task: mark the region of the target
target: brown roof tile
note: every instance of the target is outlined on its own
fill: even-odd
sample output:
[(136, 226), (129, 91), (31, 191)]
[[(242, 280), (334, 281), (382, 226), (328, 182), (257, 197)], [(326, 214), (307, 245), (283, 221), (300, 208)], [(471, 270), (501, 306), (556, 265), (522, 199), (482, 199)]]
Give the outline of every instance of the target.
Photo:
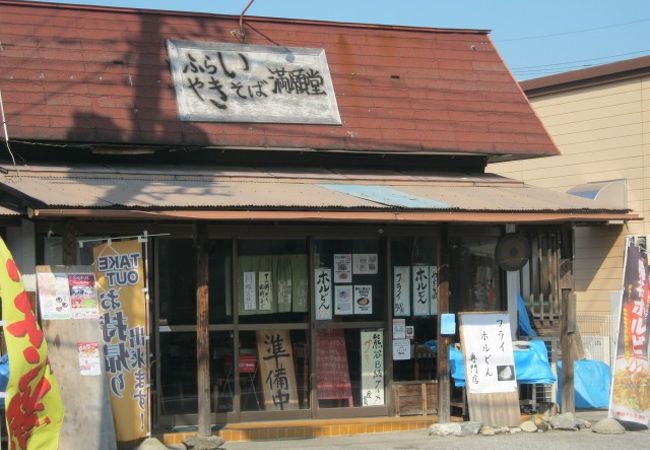
[(528, 155), (552, 155), (558, 152), (484, 31), (382, 26), (246, 17), (249, 44), (325, 48), (342, 120), (342, 126), (179, 122), (165, 45), (167, 39), (236, 42), (230, 32), (237, 27), (237, 17), (215, 15), (32, 3), (0, 0), (0, 80), (11, 137), (26, 140), (60, 140), (199, 145), (283, 147), (390, 152), (409, 151)]

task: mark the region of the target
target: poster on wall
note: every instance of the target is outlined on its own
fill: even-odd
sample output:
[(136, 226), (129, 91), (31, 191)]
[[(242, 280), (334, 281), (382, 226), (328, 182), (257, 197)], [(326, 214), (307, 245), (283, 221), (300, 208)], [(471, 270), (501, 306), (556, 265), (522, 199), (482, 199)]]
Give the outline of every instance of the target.
[(267, 272), (258, 272), (258, 298), (259, 310), (264, 311), (270, 311), (272, 308), (273, 297), (271, 277), (271, 272), (265, 271)]
[(73, 319), (94, 319), (99, 317), (97, 295), (95, 284), (95, 274), (89, 273), (76, 273), (72, 274), (68, 274), (68, 280), (70, 296), (70, 303)]
[(409, 339), (393, 339), (393, 360), (411, 360), (411, 347)]
[(376, 330), (372, 331), (360, 331), (361, 343), (361, 369), (362, 373), (361, 384), (361, 392), (362, 406), (375, 406), (384, 404), (384, 359), (383, 330)]
[(429, 266), (429, 281), (430, 303), (430, 315), (438, 315), (438, 270), (437, 266)]
[(257, 288), (255, 280), (256, 276), (256, 272), (243, 272), (243, 284), (244, 306), (244, 311), (253, 311), (257, 309), (257, 303), (256, 292)]
[(352, 283), (352, 254), (334, 254), (334, 283)]
[(353, 254), (353, 274), (363, 275), (378, 274), (378, 254)]
[(332, 268), (320, 268), (314, 270), (315, 302), (315, 312), (316, 320), (332, 320)]
[(511, 337), (509, 318), (508, 313), (500, 313), (472, 314), (466, 313), (460, 315), (461, 320), (460, 327), (466, 377), (466, 385), (469, 393), (477, 394), (515, 392), (517, 389), (513, 349)]
[(66, 273), (54, 273), (49, 271), (47, 272), (39, 272), (36, 274), (37, 280), (39, 307), (42, 320), (63, 320), (72, 318), (72, 311), (70, 303), (70, 294), (68, 278)]
[(430, 281), (429, 270), (429, 266), (420, 265), (416, 265), (411, 267), (412, 281), (413, 313), (414, 316), (426, 316), (430, 315), (430, 290), (429, 285)]
[(354, 314), (372, 314), (372, 285), (354, 285)]
[(650, 296), (647, 254), (639, 247), (631, 242), (627, 245), (623, 274), (624, 287), (620, 307), (616, 358), (614, 362), (612, 385), (610, 396), (609, 416), (624, 422), (630, 422), (646, 426), (650, 425), (650, 369), (648, 359), (648, 349)]
[(353, 296), (352, 285), (335, 285), (335, 315), (349, 315), (353, 314)]
[(393, 304), (394, 308), (393, 315), (397, 317), (404, 316), (410, 316), (411, 314), (410, 274), (410, 266), (393, 266)]
[(110, 392), (117, 440), (121, 442), (133, 441), (147, 436), (149, 432), (149, 377), (147, 340), (149, 333), (147, 323), (147, 311), (141, 242), (137, 240), (110, 242), (97, 246), (93, 249), (101, 315), (100, 319), (103, 333), (102, 352), (104, 356), (104, 365)]
[(392, 331), (393, 333), (393, 339), (405, 339), (406, 337), (406, 320), (404, 319), (393, 319)]
[(77, 344), (77, 348), (79, 359), (80, 374), (83, 376), (97, 376), (101, 375), (99, 344), (98, 342), (81, 342)]

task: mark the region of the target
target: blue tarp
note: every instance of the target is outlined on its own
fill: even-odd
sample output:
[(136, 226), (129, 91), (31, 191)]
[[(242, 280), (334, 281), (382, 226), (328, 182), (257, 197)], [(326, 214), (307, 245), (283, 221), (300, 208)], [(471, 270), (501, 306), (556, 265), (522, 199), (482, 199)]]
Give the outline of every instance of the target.
[[(525, 350), (514, 350), (514, 357), (516, 377), (518, 383), (527, 384), (552, 384), (557, 380), (553, 374), (548, 359), (546, 346), (542, 340), (531, 340), (529, 349)], [(465, 384), (465, 373), (462, 353), (451, 345), (449, 351), (451, 374), (456, 387), (463, 387)]]
[[(5, 392), (8, 383), (9, 375), (9, 369), (8, 354), (6, 353), (0, 356), (0, 392)], [(0, 409), (4, 409), (4, 399), (0, 399)]]
[[(575, 407), (581, 409), (601, 409), (609, 407), (609, 403), (611, 379), (611, 371), (609, 365), (601, 361), (589, 360), (577, 360), (574, 364)], [(558, 390), (557, 401), (561, 406), (561, 397), (562, 387), (561, 380), (558, 384)], [(561, 373), (562, 367), (562, 362), (558, 360), (558, 373)]]
[(537, 336), (537, 334), (531, 325), (527, 310), (523, 299), (519, 293), (517, 293), (517, 299), (518, 321), (519, 334), (522, 336), (535, 337)]

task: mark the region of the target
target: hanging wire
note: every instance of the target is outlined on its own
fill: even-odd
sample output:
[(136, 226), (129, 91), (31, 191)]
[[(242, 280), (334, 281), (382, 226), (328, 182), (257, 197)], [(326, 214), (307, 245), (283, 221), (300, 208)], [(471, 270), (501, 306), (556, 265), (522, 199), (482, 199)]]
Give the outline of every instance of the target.
[(22, 177), (16, 163), (13, 153), (10, 147), (9, 139), (9, 135), (7, 125), (4, 108), (2, 96), (2, 91), (0, 88), (0, 114), (2, 122), (2, 126), (3, 130), (5, 143), (13, 164), (14, 169), (15, 169), (19, 179)]

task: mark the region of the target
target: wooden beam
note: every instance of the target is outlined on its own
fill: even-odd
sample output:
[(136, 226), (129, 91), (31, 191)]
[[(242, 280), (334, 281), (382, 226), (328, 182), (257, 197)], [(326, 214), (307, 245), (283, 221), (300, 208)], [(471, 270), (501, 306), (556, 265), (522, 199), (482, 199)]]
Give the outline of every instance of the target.
[(441, 314), (449, 312), (449, 267), (450, 251), (448, 235), (448, 224), (443, 224), (441, 228), (439, 257), (438, 284), (438, 315), (437, 338), (438, 343), (437, 356), (438, 398), (438, 423), (449, 423), (451, 412), (450, 399), (450, 381), (449, 352), (448, 347), (451, 342), (451, 337), (441, 335)]
[(198, 433), (202, 436), (209, 436), (211, 432), (210, 415), (210, 403), (211, 395), (210, 388), (209, 333), (208, 329), (209, 319), (208, 264), (209, 260), (208, 255), (207, 228), (204, 223), (198, 223), (196, 230), (197, 266), (197, 369), (198, 411)]
[(576, 301), (575, 296), (570, 289), (562, 289), (561, 333), (560, 340), (562, 359), (562, 412), (575, 412), (574, 370), (575, 353), (573, 341), (576, 328)]

